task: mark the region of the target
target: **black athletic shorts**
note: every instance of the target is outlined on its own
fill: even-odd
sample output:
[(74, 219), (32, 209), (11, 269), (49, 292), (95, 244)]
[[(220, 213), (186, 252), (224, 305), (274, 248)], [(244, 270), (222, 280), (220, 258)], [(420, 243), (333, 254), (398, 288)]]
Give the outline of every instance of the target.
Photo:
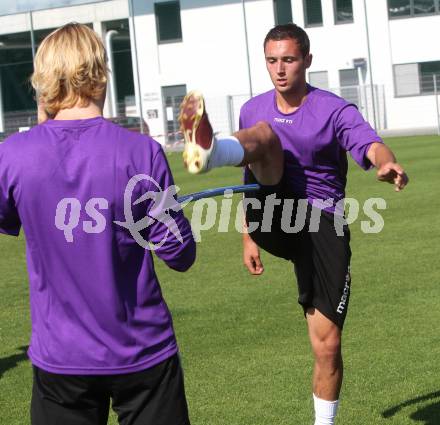
[[(350, 246), (350, 233), (347, 225), (341, 223), (341, 218), (335, 218), (334, 214), (313, 207), (304, 200), (306, 212), (303, 229), (294, 233), (286, 233), (281, 226), (284, 205), (289, 202), (292, 207), (284, 217), (284, 230), (286, 226), (286, 216), (290, 227), (294, 227), (298, 204), (298, 199), (294, 194), (290, 193), (283, 178), (279, 184), (272, 186), (260, 185), (259, 191), (245, 193), (245, 211), (246, 221), (251, 230), (250, 235), (260, 248), (276, 256), (293, 262), (298, 286), (298, 302), (303, 306), (304, 312), (312, 306), (318, 310), (342, 330), (347, 312), (351, 287), (350, 266), (351, 253)], [(273, 211), (272, 225), (269, 232), (267, 224), (270, 217), (267, 210), (264, 215), (266, 199), (274, 196), (281, 201), (280, 205), (276, 205)], [(246, 167), (245, 174), (245, 183), (258, 183), (251, 171)], [(319, 226), (309, 225), (312, 214), (320, 215)], [(258, 200), (253, 204), (249, 204), (251, 198)]]
[(190, 425), (184, 389), (183, 376), (178, 355), (175, 355), (153, 367), (140, 372), (117, 375), (65, 375), (49, 373), (33, 366), (33, 389), (31, 405), (31, 425), (107, 425), (111, 399), (113, 410), (117, 413), (120, 425)]

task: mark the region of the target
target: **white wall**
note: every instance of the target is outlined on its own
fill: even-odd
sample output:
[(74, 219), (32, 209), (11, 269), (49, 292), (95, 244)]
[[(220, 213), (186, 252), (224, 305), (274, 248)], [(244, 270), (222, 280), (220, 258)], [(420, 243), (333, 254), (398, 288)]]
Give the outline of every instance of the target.
[[(157, 45), (154, 3), (162, 0), (133, 0), (143, 115), (149, 109), (156, 109), (159, 113), (158, 119), (149, 119), (148, 123), (152, 134), (159, 135), (164, 133), (164, 124), (161, 94), (161, 87), (185, 84), (188, 90), (199, 89), (219, 108), (225, 108), (226, 95), (243, 95), (243, 100), (249, 93), (248, 66), (241, 0), (180, 0), (181, 10), (182, 42)], [(390, 129), (436, 127), (436, 112), (434, 96), (394, 97), (393, 64), (440, 60), (440, 51), (436, 45), (440, 35), (440, 15), (405, 19), (388, 20), (387, 0), (367, 1), (373, 82), (385, 88), (386, 127)], [(314, 57), (310, 71), (328, 71), (330, 88), (340, 86), (338, 70), (352, 68), (353, 58), (368, 58), (364, 8), (364, 0), (353, 0), (354, 23), (335, 25), (332, 0), (322, 0), (324, 26), (305, 28), (311, 40), (311, 51)], [(262, 45), (265, 35), (274, 24), (273, 0), (245, 0), (253, 94), (260, 93), (271, 88), (271, 83), (266, 71)], [(34, 13), (34, 25), (36, 29), (58, 26), (70, 21), (93, 22), (96, 29), (101, 21), (128, 18), (128, 0), (113, 0), (95, 4), (40, 11)], [(0, 34), (28, 31), (30, 27), (28, 14), (0, 16)], [(295, 23), (304, 27), (303, 0), (292, 0), (292, 15)], [(370, 83), (370, 65), (367, 66), (366, 83)]]
[[(202, 0), (181, 0), (182, 42), (161, 44), (157, 45), (156, 28), (153, 5), (145, 6), (144, 0), (135, 0), (134, 14), (137, 34), (141, 81), (141, 90), (143, 94), (143, 110), (158, 109), (159, 117), (148, 121), (151, 133), (155, 136), (164, 134), (164, 120), (160, 97), (162, 86), (185, 84), (188, 90), (197, 89), (203, 92), (215, 107), (226, 109), (226, 95), (249, 94), (249, 81), (243, 11), (241, 1), (221, 0), (207, 2)], [(274, 25), (272, 2), (267, 0), (247, 1), (245, 8), (248, 25), (248, 38), (253, 90), (254, 94), (270, 89), (270, 80), (266, 74), (262, 43), (266, 32)], [(224, 113), (216, 122), (226, 131), (227, 123)], [(156, 137), (162, 143), (163, 137)]]
[[(92, 23), (96, 21), (105, 21), (126, 18), (128, 15), (128, 5), (127, 0), (113, 0), (94, 4), (58, 8), (33, 12), (33, 25), (35, 30), (57, 27), (73, 21), (83, 23)], [(28, 31), (30, 30), (30, 23), (29, 14), (22, 13), (22, 14), (0, 16), (0, 34), (4, 34)]]
[[(327, 70), (329, 74), (329, 88), (339, 87), (339, 70), (353, 68), (353, 59), (358, 58), (367, 58), (367, 52), (364, 20), (361, 2), (353, 0), (354, 23), (335, 25), (332, 1), (322, 1), (323, 9), (323, 19), (324, 25), (320, 27), (315, 27), (305, 28), (309, 36), (311, 44), (311, 52), (314, 56), (310, 71), (323, 71)], [(300, 25), (304, 26), (303, 9), (297, 10), (301, 15), (302, 20)]]
[[(406, 19), (391, 20), (389, 23), (390, 39), (390, 55), (392, 64), (399, 64), (440, 60), (440, 50), (438, 46), (438, 41), (440, 38), (440, 15)], [(425, 95), (410, 97), (394, 97), (394, 88), (391, 81), (389, 87), (388, 107), (389, 117), (389, 127), (398, 129), (416, 127), (432, 127), (437, 125), (435, 97), (432, 95)]]
[[(372, 71), (373, 83), (384, 87), (384, 99), (379, 99), (386, 114), (386, 121), (378, 120), (377, 124), (392, 129), (436, 126), (436, 113), (434, 96), (424, 96), (396, 98), (394, 94), (393, 64), (434, 60), (440, 60), (440, 53), (433, 44), (440, 34), (440, 15), (435, 16), (393, 20), (388, 19), (387, 0), (367, 1), (367, 11), (372, 69), (368, 61), (368, 54), (364, 4), (364, 0), (353, 0), (354, 23), (334, 24), (333, 0), (322, 0), (323, 26), (306, 28), (311, 41), (311, 51), (314, 57), (310, 71), (328, 71), (329, 87), (340, 87), (339, 70), (353, 67), (353, 58), (365, 58), (368, 62), (364, 83), (369, 84)], [(242, 4), (240, 0), (181, 0), (182, 42), (157, 46), (154, 12), (152, 7), (136, 18), (141, 28), (139, 42), (142, 73), (143, 91), (160, 94), (160, 86), (186, 84), (188, 89), (200, 89), (209, 100), (228, 95), (247, 95), (249, 91), (248, 70), (244, 32)], [(273, 0), (245, 0), (253, 94), (260, 93), (272, 87), (265, 68), (262, 44), (265, 35), (274, 24)], [(292, 14), (294, 22), (304, 27), (303, 1), (292, 0)], [(153, 134), (163, 134), (163, 116), (149, 124)], [(145, 0), (135, 0), (139, 7)]]

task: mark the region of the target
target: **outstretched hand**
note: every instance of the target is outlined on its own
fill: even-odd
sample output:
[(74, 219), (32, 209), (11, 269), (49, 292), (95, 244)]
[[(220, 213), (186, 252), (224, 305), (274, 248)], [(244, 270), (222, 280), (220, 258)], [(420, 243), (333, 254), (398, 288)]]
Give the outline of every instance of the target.
[(243, 260), (244, 264), (248, 270), (252, 275), (260, 275), (264, 272), (264, 268), (260, 258), (260, 252), (259, 248), (255, 242), (248, 235), (244, 235), (243, 240)]
[(403, 168), (397, 163), (393, 162), (387, 162), (379, 168), (377, 172), (377, 176), (378, 180), (390, 183), (395, 185), (395, 191), (401, 191), (408, 183), (409, 179)]

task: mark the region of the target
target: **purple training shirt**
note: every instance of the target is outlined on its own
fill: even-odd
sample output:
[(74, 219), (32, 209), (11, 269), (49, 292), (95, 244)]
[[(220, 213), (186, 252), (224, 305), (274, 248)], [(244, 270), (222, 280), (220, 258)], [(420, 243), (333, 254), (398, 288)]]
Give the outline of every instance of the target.
[[(177, 347), (170, 313), (163, 298), (154, 267), (151, 251), (140, 246), (126, 228), (113, 222), (126, 222), (124, 211), (124, 193), (130, 179), (139, 173), (148, 176), (133, 185), (128, 204), (135, 223), (155, 208), (153, 196), (135, 205), (135, 201), (146, 192), (158, 192), (173, 185), (173, 178), (161, 146), (149, 137), (128, 131), (98, 116), (92, 119), (65, 121), (50, 120), (23, 133), (14, 134), (0, 145), (0, 232), (17, 236), (22, 224), (27, 244), (27, 261), (29, 274), (32, 333), (28, 354), (33, 364), (49, 372), (63, 374), (115, 374), (136, 372), (151, 367), (176, 353)], [(195, 260), (195, 245), (190, 226), (180, 210), (169, 214), (180, 233), (180, 242), (175, 227), (171, 233), (166, 221), (151, 219), (140, 233), (143, 239), (161, 245), (154, 251), (169, 267), (181, 271), (188, 269)]]
[[(303, 104), (294, 113), (286, 114), (279, 111), (276, 102), (274, 89), (253, 98), (243, 105), (240, 115), (240, 128), (248, 128), (260, 121), (267, 121), (280, 139), (285, 153), (285, 178), (294, 194), (309, 201), (333, 199), (335, 203), (345, 197), (346, 178), (348, 166), (346, 152), (350, 153), (353, 159), (365, 170), (373, 167), (366, 155), (372, 142), (383, 142), (377, 134), (365, 120), (354, 105), (331, 93), (308, 85), (308, 94)], [(334, 207), (325, 207), (326, 211), (334, 211)]]

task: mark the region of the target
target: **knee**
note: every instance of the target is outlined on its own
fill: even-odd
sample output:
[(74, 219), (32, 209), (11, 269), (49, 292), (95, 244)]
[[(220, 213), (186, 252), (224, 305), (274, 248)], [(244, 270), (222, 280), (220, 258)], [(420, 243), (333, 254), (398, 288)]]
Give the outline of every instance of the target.
[(256, 123), (256, 127), (260, 136), (260, 147), (262, 148), (263, 156), (262, 154), (263, 159), (262, 162), (266, 163), (272, 167), (283, 169), (284, 159), (284, 155), (283, 150), (280, 139), (278, 137), (274, 132), (271, 127), (266, 121), (260, 121)]
[(341, 340), (340, 335), (332, 334), (334, 335), (329, 335), (323, 338), (314, 338), (312, 341), (312, 346), (315, 358), (318, 362), (326, 362), (336, 363), (340, 361), (341, 357)]
[(263, 121), (256, 122), (256, 126), (262, 137), (262, 142), (265, 144), (270, 145), (274, 143), (274, 142), (278, 143), (279, 142), (279, 138), (278, 137), (267, 122)]

